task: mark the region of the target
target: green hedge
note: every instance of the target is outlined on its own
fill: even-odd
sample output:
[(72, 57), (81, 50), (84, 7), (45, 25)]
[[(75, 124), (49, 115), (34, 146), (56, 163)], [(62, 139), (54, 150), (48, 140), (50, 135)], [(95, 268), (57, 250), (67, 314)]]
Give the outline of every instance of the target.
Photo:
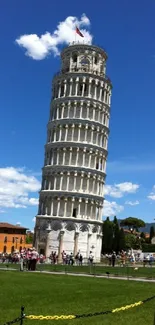
[(155, 252), (155, 244), (148, 244), (144, 243), (143, 245), (142, 243), (142, 250), (145, 254), (145, 252), (151, 252), (149, 253), (153, 252), (151, 253)]

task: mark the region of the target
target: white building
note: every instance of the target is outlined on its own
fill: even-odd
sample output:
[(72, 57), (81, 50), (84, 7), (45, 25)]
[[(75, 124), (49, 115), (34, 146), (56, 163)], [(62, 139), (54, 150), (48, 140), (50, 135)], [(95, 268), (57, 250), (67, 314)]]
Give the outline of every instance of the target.
[(35, 237), (35, 244), (38, 250), (45, 251), (46, 256), (50, 255), (51, 251), (56, 251), (61, 259), (61, 254), (64, 249), (67, 254), (73, 252), (74, 256), (79, 251), (85, 257), (89, 256), (91, 250), (96, 261), (100, 260), (102, 237), (102, 221), (104, 188), (106, 173), (107, 148), (109, 129), (110, 107), (112, 85), (110, 80), (106, 75), (106, 63), (107, 55), (104, 50), (98, 47), (84, 44), (74, 43), (63, 50), (61, 54), (62, 63), (60, 72), (53, 77), (53, 94), (50, 109), (50, 116), (47, 128), (47, 142), (45, 148), (45, 159), (42, 174), (42, 185), (40, 193), (38, 215), (36, 216)]

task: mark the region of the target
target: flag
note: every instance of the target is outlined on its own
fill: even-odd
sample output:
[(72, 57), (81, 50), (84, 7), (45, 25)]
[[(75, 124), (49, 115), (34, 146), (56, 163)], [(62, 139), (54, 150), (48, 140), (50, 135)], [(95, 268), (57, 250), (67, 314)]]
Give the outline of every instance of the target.
[(84, 37), (84, 36), (80, 31), (78, 27), (76, 27), (76, 32), (79, 36)]

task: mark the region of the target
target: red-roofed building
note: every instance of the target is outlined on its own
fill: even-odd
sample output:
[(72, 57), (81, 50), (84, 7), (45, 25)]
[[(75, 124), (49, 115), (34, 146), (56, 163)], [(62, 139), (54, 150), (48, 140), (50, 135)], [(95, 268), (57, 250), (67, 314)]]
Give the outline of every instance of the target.
[(28, 230), (27, 228), (16, 225), (8, 224), (10, 223), (0, 222), (0, 253), (11, 253), (16, 250), (21, 250), (25, 247), (27, 248), (32, 247), (32, 244), (26, 244), (26, 235), (27, 237), (26, 231)]

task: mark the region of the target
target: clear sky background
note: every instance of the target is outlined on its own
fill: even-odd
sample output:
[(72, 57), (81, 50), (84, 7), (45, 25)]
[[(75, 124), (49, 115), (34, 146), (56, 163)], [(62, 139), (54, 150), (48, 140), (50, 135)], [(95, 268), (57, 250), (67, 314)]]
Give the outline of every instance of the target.
[[(2, 0), (0, 12), (0, 37), (1, 41), (0, 60), (0, 178), (0, 221), (6, 221), (12, 223), (18, 222), (33, 229), (34, 225), (34, 217), (37, 212), (38, 195), (41, 179), (41, 170), (44, 159), (44, 145), (46, 141), (46, 127), (49, 116), (49, 106), (51, 94), (51, 83), (53, 74), (59, 70), (60, 60), (58, 53), (63, 45), (74, 39), (74, 29), (77, 22), (87, 41), (93, 37), (93, 43), (105, 48), (108, 53), (107, 73), (112, 81), (113, 85), (109, 146), (109, 153), (107, 167), (104, 216), (111, 216), (115, 215), (119, 218), (124, 218), (130, 216), (139, 217), (151, 223), (155, 217), (155, 86), (155, 0), (136, 1), (132, 0), (100, 0), (91, 2), (87, 0), (81, 2), (77, 1), (23, 0)], [(71, 16), (75, 18), (66, 18)]]

